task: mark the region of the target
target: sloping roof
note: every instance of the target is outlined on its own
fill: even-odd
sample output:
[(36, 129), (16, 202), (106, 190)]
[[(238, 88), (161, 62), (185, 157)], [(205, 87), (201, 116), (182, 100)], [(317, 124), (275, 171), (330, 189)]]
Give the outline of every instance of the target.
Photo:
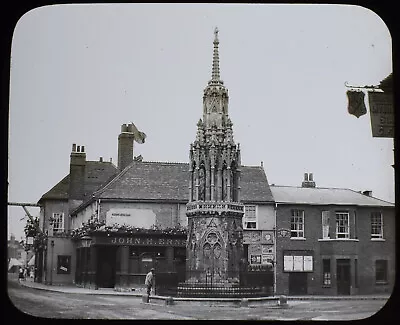
[(147, 200), (188, 200), (188, 175), (189, 165), (185, 163), (145, 162), (134, 161), (104, 187), (94, 194), (97, 198), (118, 199)]
[(68, 199), (69, 183), (69, 175), (68, 175), (63, 178), (63, 179), (47, 192), (43, 194), (39, 201), (40, 202), (45, 199)]
[(336, 188), (323, 188), (319, 187), (313, 188), (271, 185), (270, 187), (276, 203), (301, 204), (324, 205), (346, 205), (369, 206), (394, 207), (394, 204), (389, 202), (359, 193), (350, 189)]
[(387, 77), (380, 82), (380, 89), (381, 89), (385, 92), (392, 92), (393, 90), (393, 75), (391, 72)]
[(241, 194), (241, 201), (246, 202), (274, 202), (274, 199), (268, 183), (267, 177), (264, 170), (262, 166), (241, 166), (241, 184), (240, 182), (241, 189), (240, 196)]
[[(86, 197), (90, 195), (101, 186), (106, 183), (112, 178), (114, 177), (117, 172), (117, 168), (110, 162), (90, 161), (86, 161), (85, 186), (85, 195)], [(40, 198), (39, 202), (46, 199), (63, 199), (68, 200), (69, 184), (70, 178), (68, 174), (63, 179), (47, 192)]]
[[(187, 202), (189, 197), (189, 163), (154, 162), (138, 161), (134, 161), (107, 184), (95, 193), (93, 198), (84, 203), (76, 210), (73, 213), (77, 212), (88, 204), (95, 198), (117, 200), (129, 200), (144, 201), (151, 200)], [(273, 202), (273, 197), (263, 168), (258, 166), (241, 166), (241, 200), (244, 202), (257, 202), (262, 203)]]

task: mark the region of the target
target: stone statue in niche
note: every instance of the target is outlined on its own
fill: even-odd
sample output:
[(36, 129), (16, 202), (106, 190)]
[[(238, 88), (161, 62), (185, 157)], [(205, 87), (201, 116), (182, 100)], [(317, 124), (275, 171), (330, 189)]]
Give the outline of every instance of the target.
[(199, 195), (198, 200), (200, 201), (204, 201), (205, 199), (205, 170), (204, 165), (202, 165), (199, 170)]

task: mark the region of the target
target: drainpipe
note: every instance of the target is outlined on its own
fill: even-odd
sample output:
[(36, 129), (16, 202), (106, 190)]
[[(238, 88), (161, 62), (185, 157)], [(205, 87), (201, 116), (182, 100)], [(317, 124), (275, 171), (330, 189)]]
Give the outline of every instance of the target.
[(277, 207), (278, 205), (275, 201), (274, 216), (274, 224), (275, 222), (274, 229), (275, 229), (274, 234), (275, 239), (274, 242), (274, 282), (274, 296), (276, 296), (276, 292), (277, 270), (277, 230)]
[(98, 199), (97, 204), (97, 220), (100, 221), (100, 207), (101, 199)]

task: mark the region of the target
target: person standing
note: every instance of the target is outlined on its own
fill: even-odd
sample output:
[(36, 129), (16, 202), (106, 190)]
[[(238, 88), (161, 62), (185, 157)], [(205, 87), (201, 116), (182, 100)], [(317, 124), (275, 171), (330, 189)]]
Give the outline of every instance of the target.
[(146, 276), (145, 283), (147, 290), (147, 295), (150, 296), (150, 293), (152, 288), (154, 284), (154, 268), (151, 268), (150, 272), (148, 272)]
[(18, 282), (22, 282), (20, 281), (24, 279), (24, 271), (22, 267), (20, 267), (19, 270), (18, 278)]

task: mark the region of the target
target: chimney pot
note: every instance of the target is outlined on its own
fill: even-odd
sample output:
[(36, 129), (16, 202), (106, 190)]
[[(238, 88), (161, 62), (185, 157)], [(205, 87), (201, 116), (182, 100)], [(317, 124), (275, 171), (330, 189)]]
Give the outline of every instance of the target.
[(83, 154), (84, 150), (84, 146), (81, 146), (81, 151)]
[(312, 183), (313, 179), (313, 174), (311, 173), (309, 173), (309, 181), (311, 181)]
[(308, 173), (304, 173), (304, 181), (308, 181)]
[(75, 152), (76, 150), (76, 144), (74, 144), (76, 143), (72, 144), (72, 152)]
[(80, 146), (78, 144), (77, 148), (77, 152), (80, 152)]
[(103, 157), (99, 157), (99, 161), (102, 162), (103, 162)]
[(112, 163), (112, 158), (110, 156), (110, 163)]

